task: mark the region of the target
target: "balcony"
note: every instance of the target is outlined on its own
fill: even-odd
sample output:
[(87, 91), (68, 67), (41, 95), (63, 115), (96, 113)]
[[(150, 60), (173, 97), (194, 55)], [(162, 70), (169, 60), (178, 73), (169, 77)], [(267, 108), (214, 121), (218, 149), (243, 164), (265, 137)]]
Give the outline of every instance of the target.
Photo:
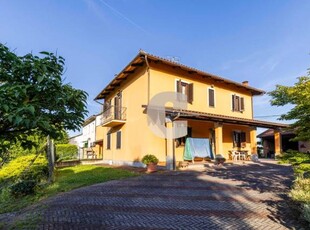
[(112, 127), (120, 125), (125, 123), (126, 121), (126, 107), (111, 106), (103, 112), (101, 118), (101, 125), (105, 127)]

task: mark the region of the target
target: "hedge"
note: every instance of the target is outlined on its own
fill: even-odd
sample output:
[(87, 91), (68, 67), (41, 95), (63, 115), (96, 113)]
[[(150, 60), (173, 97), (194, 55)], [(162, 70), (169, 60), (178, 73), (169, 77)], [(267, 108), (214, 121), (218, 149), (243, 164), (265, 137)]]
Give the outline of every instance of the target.
[(56, 158), (57, 162), (65, 160), (77, 159), (78, 149), (76, 145), (68, 144), (57, 144), (56, 147)]
[[(28, 170), (26, 170), (34, 159), (35, 159), (36, 155), (34, 154), (29, 154), (31, 155), (21, 156), (11, 161), (0, 169), (0, 184), (5, 183), (12, 182), (23, 177), (22, 179), (27, 179), (40, 180), (44, 177), (47, 177), (48, 173), (47, 162), (46, 157), (41, 155), (37, 157), (33, 164), (32, 164)], [(24, 175), (22, 173), (25, 171)]]

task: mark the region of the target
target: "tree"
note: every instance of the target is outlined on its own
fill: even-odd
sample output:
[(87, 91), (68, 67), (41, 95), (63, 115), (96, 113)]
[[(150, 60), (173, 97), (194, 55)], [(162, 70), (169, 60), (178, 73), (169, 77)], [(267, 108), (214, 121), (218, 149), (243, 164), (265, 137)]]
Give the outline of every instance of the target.
[(6, 152), (10, 145), (20, 142), (23, 147), (28, 147), (33, 146), (34, 142), (27, 137), (34, 134), (38, 135), (49, 136), (54, 139), (61, 138), (63, 130), (78, 130), (83, 123), (84, 117), (87, 113), (86, 107), (87, 93), (81, 90), (75, 89), (69, 84), (65, 84), (62, 79), (65, 61), (63, 57), (47, 52), (41, 52), (41, 58), (30, 53), (24, 56), (18, 56), (7, 47), (0, 43), (0, 153)]
[(69, 136), (68, 134), (64, 129), (61, 133), (61, 134), (58, 139), (55, 139), (54, 142), (56, 145), (59, 144), (68, 144), (69, 142)]
[(305, 141), (310, 140), (310, 72), (308, 72), (308, 76), (299, 77), (297, 83), (294, 84), (294, 86), (287, 86), (277, 85), (275, 90), (268, 93), (272, 98), (270, 104), (277, 106), (292, 105), (293, 107), (288, 113), (281, 115), (280, 119), (285, 120), (295, 120), (291, 127), (296, 133), (296, 138), (293, 140), (303, 140)]
[(46, 144), (46, 137), (37, 135), (31, 135), (27, 136), (27, 141), (31, 141), (33, 147), (29, 148), (23, 148), (20, 141), (18, 141), (15, 143), (10, 145), (8, 149), (0, 155), (0, 168), (5, 163), (13, 159), (24, 155), (35, 154), (42, 150)]

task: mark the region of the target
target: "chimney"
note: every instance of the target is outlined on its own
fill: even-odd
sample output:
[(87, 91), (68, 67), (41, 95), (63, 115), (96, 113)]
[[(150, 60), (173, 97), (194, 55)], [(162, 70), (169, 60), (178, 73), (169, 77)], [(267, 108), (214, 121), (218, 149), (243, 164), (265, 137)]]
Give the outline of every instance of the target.
[(249, 81), (244, 81), (243, 80), (242, 85), (247, 86), (249, 85)]

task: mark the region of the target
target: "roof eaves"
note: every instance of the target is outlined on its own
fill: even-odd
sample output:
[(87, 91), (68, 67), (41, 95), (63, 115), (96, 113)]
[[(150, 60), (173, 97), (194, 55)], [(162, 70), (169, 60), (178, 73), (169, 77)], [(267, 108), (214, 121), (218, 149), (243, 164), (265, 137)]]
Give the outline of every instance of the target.
[(139, 52), (125, 68), (115, 76), (113, 80), (96, 96), (94, 100), (97, 100), (104, 99), (106, 93), (107, 95), (109, 91), (111, 91), (115, 90), (115, 86), (119, 85), (120, 81), (122, 81), (122, 79), (121, 75), (125, 73), (133, 64), (136, 61), (140, 58), (144, 56), (146, 58), (154, 59), (160, 61), (162, 61), (169, 65), (179, 66), (181, 68), (186, 69), (184, 70), (195, 72), (201, 75), (210, 77), (211, 78), (215, 80), (222, 81), (226, 83), (234, 85), (238, 87), (244, 88), (252, 92), (253, 95), (262, 95), (266, 93), (265, 91), (249, 86), (234, 81), (203, 71), (197, 69), (180, 63), (174, 62), (170, 60), (164, 58), (148, 53), (143, 50), (140, 50)]
[(164, 62), (168, 63), (168, 64), (177, 66), (182, 67), (185, 69), (196, 72), (199, 74), (203, 75), (208, 76), (216, 80), (222, 81), (227, 83), (235, 85), (239, 87), (245, 88), (257, 93), (254, 95), (262, 95), (266, 93), (265, 91), (249, 86), (244, 85), (241, 83), (236, 82), (210, 73), (203, 71), (200, 70), (186, 65), (163, 58), (149, 53), (146, 53), (144, 50), (143, 53), (144, 54), (151, 58), (163, 61)]
[[(142, 55), (144, 51), (139, 51), (139, 52), (129, 63), (129, 64), (124, 67), (122, 71), (115, 75), (115, 76), (107, 86), (96, 96), (94, 100), (97, 100), (104, 99), (104, 94), (106, 91), (110, 91), (113, 90), (113, 84), (118, 85), (116, 84), (120, 84), (116, 82), (119, 81), (121, 81), (121, 76), (126, 70), (132, 66), (134, 62), (141, 58), (141, 53)], [(112, 89), (109, 89), (110, 88)]]

